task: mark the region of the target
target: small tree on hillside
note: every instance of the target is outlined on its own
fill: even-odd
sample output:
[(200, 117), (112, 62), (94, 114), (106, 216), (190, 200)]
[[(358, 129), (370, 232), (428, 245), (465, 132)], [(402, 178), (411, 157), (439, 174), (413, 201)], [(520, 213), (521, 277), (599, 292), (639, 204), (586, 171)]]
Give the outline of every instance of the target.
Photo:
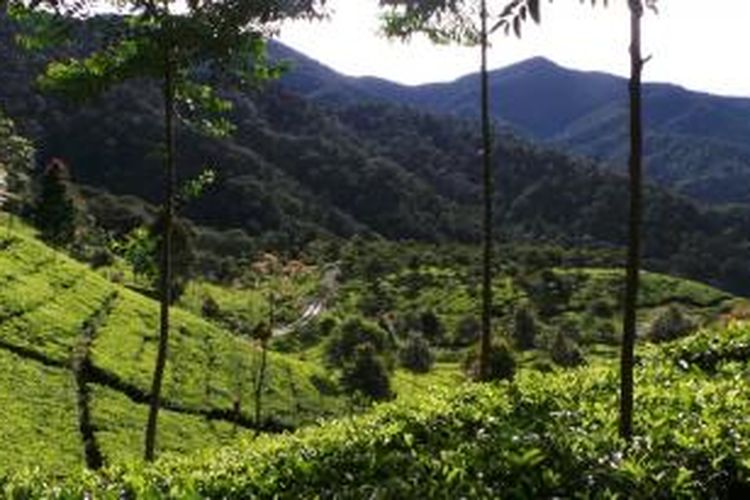
[(555, 363), (563, 367), (574, 367), (585, 363), (585, 359), (580, 349), (574, 340), (567, 335), (564, 328), (559, 328), (555, 335), (554, 339), (550, 348), (550, 356)]
[(689, 334), (695, 329), (695, 325), (683, 315), (682, 311), (674, 305), (671, 305), (659, 315), (652, 324), (648, 332), (648, 339), (654, 342), (663, 342), (675, 340)]
[(472, 349), (468, 352), (464, 361), (464, 370), (473, 380), (500, 380), (511, 379), (514, 377), (516, 369), (516, 361), (513, 352), (508, 343), (503, 340), (495, 340), (491, 345), (488, 358), (488, 371), (484, 377), (480, 375), (479, 366), (480, 353), (476, 348)]
[(444, 328), (438, 316), (431, 310), (425, 310), (420, 315), (420, 328), (425, 338), (431, 342), (436, 343), (441, 342), (444, 332)]
[(522, 306), (516, 310), (514, 317), (513, 330), (513, 338), (517, 347), (522, 350), (528, 350), (532, 349), (536, 346), (537, 326), (536, 321), (531, 311), (528, 306)]
[(341, 383), (349, 392), (362, 394), (374, 400), (385, 400), (391, 397), (390, 381), (386, 365), (380, 356), (378, 356), (376, 348), (371, 343), (367, 342), (356, 346), (350, 361), (345, 364), (342, 371)]
[(74, 241), (76, 229), (76, 207), (69, 188), (69, 170), (61, 160), (54, 159), (46, 166), (40, 181), (39, 195), (34, 212), (36, 224), (40, 231), (43, 239), (55, 245), (62, 246), (68, 245)]
[(434, 359), (429, 344), (422, 335), (417, 332), (412, 332), (404, 345), (399, 352), (399, 358), (401, 365), (411, 371), (418, 373), (427, 373), (431, 369)]
[(472, 315), (466, 315), (461, 318), (456, 326), (453, 338), (453, 344), (460, 347), (464, 347), (476, 342), (480, 335), (481, 325), (478, 319)]
[(327, 361), (332, 365), (339, 367), (352, 360), (357, 347), (364, 344), (370, 344), (375, 352), (382, 355), (386, 352), (389, 346), (388, 334), (376, 324), (358, 317), (352, 317), (345, 321), (337, 327), (328, 342), (326, 350)]

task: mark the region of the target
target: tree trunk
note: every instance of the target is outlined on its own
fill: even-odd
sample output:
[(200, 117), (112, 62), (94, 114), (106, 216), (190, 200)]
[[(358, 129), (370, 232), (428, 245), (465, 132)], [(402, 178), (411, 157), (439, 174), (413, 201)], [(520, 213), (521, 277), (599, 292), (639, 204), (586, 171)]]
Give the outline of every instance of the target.
[(491, 346), (491, 337), (492, 333), (491, 324), (492, 294), (491, 282), (492, 274), (492, 202), (493, 184), (491, 162), (491, 128), (489, 112), (489, 87), (487, 65), (488, 37), (487, 24), (487, 11), (486, 0), (482, 0), (481, 5), (481, 106), (483, 177), (483, 228), (482, 285), (482, 325), (478, 371), (480, 380), (487, 380), (489, 376), (489, 353)]
[(174, 194), (176, 178), (175, 153), (174, 108), (175, 95), (174, 66), (171, 43), (165, 43), (165, 67), (163, 85), (163, 95), (165, 134), (165, 194), (163, 206), (163, 223), (160, 287), (161, 302), (160, 307), (160, 326), (157, 357), (153, 376), (149, 412), (145, 438), (145, 460), (151, 462), (154, 458), (154, 452), (157, 427), (157, 420), (160, 404), (160, 395), (167, 356), (170, 319), (170, 307), (172, 299), (172, 232), (174, 209)]
[(621, 365), (620, 412), (619, 433), (621, 437), (629, 441), (633, 434), (633, 396), (634, 346), (636, 338), (636, 316), (639, 282), (640, 260), (640, 234), (642, 203), (642, 126), (641, 77), (644, 62), (641, 53), (641, 22), (643, 8), (641, 0), (629, 0), (631, 18), (631, 45), (630, 49), (631, 67), (631, 75), (629, 84), (630, 106), (630, 146), (629, 171), (630, 190), (629, 239), (626, 274), (626, 286), (624, 306), (622, 348), (621, 355)]
[(272, 337), (275, 320), (275, 297), (272, 293), (269, 297), (269, 323), (266, 331), (260, 330), (261, 352), (261, 362), (258, 374), (255, 390), (255, 423), (256, 427), (255, 434), (258, 435), (262, 427), (261, 417), (262, 419), (262, 394), (267, 366), (267, 342)]

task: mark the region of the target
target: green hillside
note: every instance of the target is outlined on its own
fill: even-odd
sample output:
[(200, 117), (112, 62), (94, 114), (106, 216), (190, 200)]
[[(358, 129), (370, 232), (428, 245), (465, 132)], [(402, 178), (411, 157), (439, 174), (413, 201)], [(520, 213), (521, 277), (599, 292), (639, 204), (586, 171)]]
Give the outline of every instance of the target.
[[(69, 476), (94, 459), (119, 468), (140, 459), (158, 322), (158, 306), (153, 300), (103, 277), (107, 272), (98, 273), (37, 241), (33, 230), (16, 221), (14, 230), (4, 224), (0, 233), (0, 398), (0, 437), (7, 452), (0, 455), (0, 477), (36, 467), (42, 476)], [(362, 315), (376, 319), (380, 313), (370, 303), (375, 293), (398, 323), (397, 346), (409, 329), (409, 317), (427, 310), (434, 312), (447, 335), (433, 342), (439, 361), (428, 374), (418, 375), (399, 369), (393, 371), (392, 384), (398, 402), (376, 409), (372, 415), (334, 423), (290, 437), (269, 436), (254, 444), (255, 426), (252, 395), (259, 358), (257, 347), (240, 334), (223, 329), (225, 318), (210, 322), (198, 316), (202, 302), (209, 294), (234, 323), (253, 322), (264, 314), (263, 287), (273, 282), (273, 275), (257, 286), (219, 286), (201, 282), (191, 287), (183, 302), (192, 312), (175, 307), (159, 434), (160, 455), (201, 456), (193, 453), (243, 442), (243, 453), (282, 454), (285, 447), (324, 440), (323, 453), (352, 453), (370, 441), (387, 449), (407, 416), (427, 425), (431, 419), (448, 419), (445, 433), (423, 439), (456, 440), (470, 417), (450, 408), (456, 398), (485, 400), (469, 419), (488, 419), (489, 412), (510, 411), (507, 388), (464, 388), (464, 378), (457, 362), (466, 346), (449, 341), (463, 319), (477, 312), (471, 265), (458, 263), (451, 268), (437, 261), (404, 268), (380, 255), (386, 267), (368, 278), (357, 271), (353, 262), (340, 264), (346, 269), (329, 304), (327, 317), (340, 318)], [(538, 317), (542, 332), (551, 331), (572, 318), (578, 322), (589, 366), (585, 371), (558, 372), (543, 380), (534, 368), (547, 345), (520, 357), (521, 369), (517, 383), (536, 397), (552, 398), (542, 387), (568, 388), (574, 378), (593, 373), (615, 383), (607, 359), (590, 330), (605, 321), (617, 328), (620, 270), (549, 268), (540, 271), (501, 276), (494, 287), (501, 331), (509, 331), (511, 314), (518, 304), (527, 303)], [(267, 431), (295, 428), (323, 417), (339, 416), (355, 409), (338, 388), (334, 372), (322, 362), (327, 338), (316, 335), (295, 354), (271, 353), (262, 424)], [(645, 325), (667, 305), (680, 305), (691, 318), (705, 322), (731, 310), (737, 299), (702, 284), (645, 272), (640, 317)], [(313, 269), (293, 286), (285, 314), (293, 318), (305, 296), (316, 292), (321, 273)], [(725, 351), (738, 343), (734, 341), (705, 349), (715, 357), (703, 359), (701, 352), (682, 357), (714, 371)], [(403, 245), (392, 256), (407, 261), (412, 250), (427, 258), (423, 247)], [(372, 429), (345, 445), (342, 436), (361, 424)], [(185, 458), (175, 472), (199, 467), (198, 478), (204, 473), (198, 459)], [(293, 338), (275, 341), (279, 348), (295, 351)], [(607, 312), (592, 313), (590, 303), (605, 303)], [(179, 477), (180, 488), (215, 487), (207, 483), (184, 485)], [(224, 454), (207, 460), (224, 467)], [(377, 488), (407, 487), (386, 481)], [(147, 481), (136, 487), (158, 487)], [(390, 467), (389, 458), (378, 467)], [(454, 257), (436, 254), (441, 259)]]
[[(106, 463), (142, 455), (142, 436), (156, 348), (158, 308), (154, 301), (118, 285), (37, 241), (26, 227), (11, 231), (4, 228), (0, 232), (0, 374), (0, 437), (5, 451), (0, 455), (0, 471), (36, 466), (46, 470), (64, 471), (84, 464), (84, 440), (91, 454), (101, 453)], [(175, 309), (163, 398), (165, 409), (160, 420), (159, 448), (163, 451), (185, 452), (229, 443), (255, 428), (252, 394), (260, 353), (254, 344), (180, 309)], [(297, 426), (340, 411), (344, 404), (336, 397), (320, 393), (315, 384), (327, 380), (327, 373), (311, 364), (270, 353), (262, 427), (270, 431)], [(235, 412), (235, 402), (240, 401), (240, 413)]]
[[(615, 363), (603, 362), (581, 369), (544, 374), (524, 370), (511, 382), (430, 391), (419, 397), (419, 405), (396, 403), (382, 405), (366, 416), (336, 421), (288, 436), (246, 441), (226, 449), (185, 458), (166, 458), (151, 468), (112, 468), (99, 477), (73, 478), (61, 489), (47, 485), (37, 477), (25, 477), (8, 481), (5, 493), (62, 494), (77, 496), (93, 493), (97, 497), (139, 496), (242, 498), (257, 496), (362, 498), (455, 498), (461, 496), (490, 499), (500, 494), (521, 498), (560, 497), (740, 497), (750, 489), (750, 386), (744, 382), (749, 373), (750, 324), (735, 322), (722, 329), (706, 330), (666, 347), (642, 346), (636, 376), (636, 437), (630, 449), (616, 437), (618, 378)], [(711, 365), (700, 359), (711, 353)]]

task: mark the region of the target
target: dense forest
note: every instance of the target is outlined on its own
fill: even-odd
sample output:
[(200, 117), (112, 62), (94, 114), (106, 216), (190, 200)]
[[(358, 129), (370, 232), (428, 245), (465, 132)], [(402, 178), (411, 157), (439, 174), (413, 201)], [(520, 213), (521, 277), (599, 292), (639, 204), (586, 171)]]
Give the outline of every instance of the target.
[[(474, 151), (479, 138), (471, 121), (389, 102), (375, 94), (357, 101), (334, 84), (322, 99), (314, 89), (328, 86), (304, 64), (299, 71), (288, 51), (275, 44), (271, 53), (292, 62), (292, 70), (281, 81), (251, 94), (230, 93), (234, 106), (230, 117), (238, 128), (230, 138), (211, 139), (186, 126), (180, 130), (180, 176), (187, 180), (208, 167), (217, 172), (217, 179), (205, 196), (185, 208), (184, 215), (206, 230), (201, 245), (208, 254), (243, 256), (241, 245), (298, 251), (315, 238), (346, 237), (359, 233), (391, 239), (470, 242), (479, 239), (477, 220), (481, 180), (474, 167)], [(162, 185), (141, 180), (161, 168), (155, 152), (159, 143), (158, 89), (146, 82), (128, 83), (96, 101), (82, 106), (34, 91), (33, 81), (43, 62), (21, 56), (21, 49), (6, 42), (7, 60), (17, 62), (1, 70), (11, 84), (0, 89), (11, 116), (37, 140), (42, 164), (50, 157), (61, 157), (70, 167), (75, 181), (85, 186), (91, 211), (103, 227), (122, 235), (143, 222), (144, 215), (155, 212), (148, 206), (158, 202)], [(495, 199), (499, 214), (495, 221), (502, 241), (539, 241), (567, 246), (616, 247), (625, 244), (626, 180), (599, 163), (532, 143), (506, 129), (496, 143), (497, 187)], [(706, 205), (655, 186), (650, 188), (645, 215), (645, 250), (649, 268), (704, 281), (736, 293), (748, 293), (748, 271), (743, 261), (750, 227), (750, 208)], [(327, 79), (337, 83), (336, 75), (324, 73)]]
[[(628, 1), (630, 78), (566, 69), (541, 56), (492, 71), (488, 59), (502, 35), (523, 39), (531, 23), (544, 26), (541, 0), (426, 2), (380, 0), (381, 35), (399, 41), (422, 35), (437, 43), (467, 45), (476, 51), (480, 71), (447, 83), (407, 86), (374, 77), (348, 77), (272, 39), (281, 24), (293, 20), (326, 23), (333, 11), (325, 0), (246, 2), (200, 0), (183, 5), (147, 0), (106, 7), (97, 0), (0, 1), (0, 363), (0, 495), (12, 498), (547, 498), (579, 497), (740, 498), (750, 489), (749, 371), (750, 353), (750, 217), (749, 99), (712, 96), (668, 84), (643, 84), (648, 60), (641, 47), (643, 19), (658, 13), (658, 0)], [(586, 8), (612, 8), (594, 0)]]

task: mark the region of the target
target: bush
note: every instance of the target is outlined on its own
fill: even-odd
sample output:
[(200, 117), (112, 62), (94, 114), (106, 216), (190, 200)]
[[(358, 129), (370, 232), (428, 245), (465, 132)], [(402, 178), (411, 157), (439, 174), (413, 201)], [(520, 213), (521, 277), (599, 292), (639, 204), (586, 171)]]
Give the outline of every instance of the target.
[(516, 346), (522, 350), (529, 350), (534, 348), (536, 344), (537, 325), (534, 317), (528, 307), (521, 307), (515, 311), (513, 330), (513, 336)]
[(426, 339), (433, 343), (440, 342), (443, 336), (444, 330), (443, 326), (438, 316), (432, 310), (426, 310), (420, 314), (420, 329)]
[[(516, 362), (512, 351), (507, 342), (503, 341), (496, 341), (491, 344), (489, 355), (489, 380), (497, 380), (512, 379), (515, 374), (516, 368)], [(479, 378), (479, 347), (476, 346), (468, 352), (464, 362), (464, 369), (469, 376), (475, 380)]]
[(467, 346), (476, 342), (479, 338), (481, 327), (479, 320), (474, 316), (468, 315), (461, 318), (456, 327), (454, 334), (453, 343), (458, 346)]
[(68, 168), (63, 162), (54, 158), (45, 169), (40, 181), (40, 191), (35, 208), (35, 220), (43, 240), (55, 245), (66, 246), (74, 241), (76, 234), (77, 209), (73, 199), (70, 187), (71, 183)]
[(209, 295), (204, 298), (201, 309), (202, 316), (209, 319), (220, 319), (221, 313), (220, 305), (218, 303), (212, 296)]
[(377, 355), (377, 350), (370, 342), (356, 345), (351, 361), (344, 364), (341, 379), (341, 385), (351, 393), (360, 393), (375, 400), (385, 400), (391, 397), (390, 381), (386, 366), (381, 357)]
[(413, 332), (399, 353), (399, 358), (402, 366), (411, 371), (417, 373), (425, 373), (429, 372), (434, 360), (429, 344), (421, 334)]
[(661, 313), (651, 325), (647, 333), (648, 339), (654, 342), (664, 342), (674, 340), (685, 336), (693, 332), (695, 325), (683, 315), (680, 309), (674, 306), (670, 306)]
[(387, 334), (379, 327), (375, 324), (359, 317), (351, 317), (338, 326), (334, 331), (326, 347), (326, 356), (329, 363), (334, 366), (342, 366), (353, 359), (357, 347), (364, 344), (370, 344), (377, 354), (384, 354), (388, 347), (388, 341)]
[(550, 351), (550, 356), (554, 363), (564, 367), (574, 367), (585, 363), (585, 359), (576, 342), (567, 336), (564, 329), (559, 329), (552, 344)]
[(108, 249), (98, 248), (100, 249), (95, 249), (88, 259), (91, 266), (95, 269), (113, 265), (114, 263), (114, 256)]

